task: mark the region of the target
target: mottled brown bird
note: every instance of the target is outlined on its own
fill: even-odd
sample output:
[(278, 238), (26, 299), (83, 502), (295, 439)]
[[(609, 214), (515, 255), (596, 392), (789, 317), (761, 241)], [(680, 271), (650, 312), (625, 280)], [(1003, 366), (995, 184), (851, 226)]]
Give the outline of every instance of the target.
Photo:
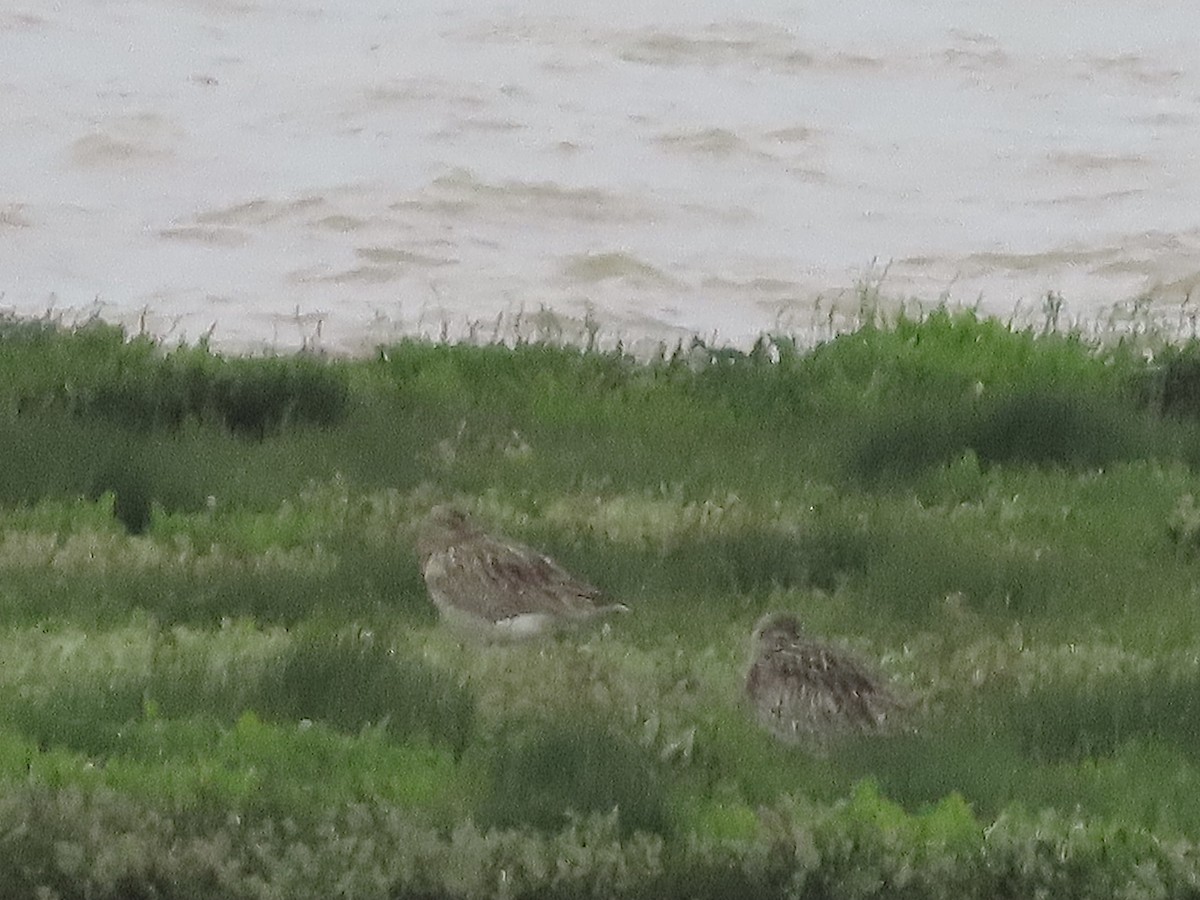
[(618, 603), (604, 604), (601, 590), (570, 575), (552, 559), (527, 546), (501, 536), (488, 534), (462, 512), (449, 506), (435, 506), (422, 523), (417, 543), (418, 562), (433, 602), (446, 622), (462, 631), (491, 640), (518, 640), (575, 627), (614, 612), (628, 612), (628, 607)]
[(774, 613), (763, 617), (754, 628), (751, 662), (745, 678), (745, 692), (761, 725), (785, 743), (805, 743), (819, 750), (827, 738), (840, 734), (881, 732), (889, 730), (906, 704), (890, 689), (883, 678), (846, 652), (806, 636), (797, 617), (789, 613)]

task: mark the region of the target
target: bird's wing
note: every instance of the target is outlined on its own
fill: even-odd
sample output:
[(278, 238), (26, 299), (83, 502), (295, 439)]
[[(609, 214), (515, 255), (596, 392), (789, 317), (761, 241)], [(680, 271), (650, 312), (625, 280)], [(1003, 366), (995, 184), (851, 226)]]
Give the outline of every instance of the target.
[(775, 660), (781, 680), (790, 686), (795, 695), (794, 702), (808, 709), (816, 724), (822, 721), (829, 725), (839, 724), (860, 727), (875, 727), (882, 723), (888, 709), (894, 705), (890, 692), (881, 679), (851, 656), (829, 647), (803, 642), (780, 651)]
[(448, 597), (460, 597), (483, 617), (493, 621), (500, 621), (517, 615), (542, 613), (557, 616), (585, 616), (593, 611), (601, 593), (597, 588), (573, 577), (550, 558), (524, 545), (483, 535), (463, 542), (439, 555), (426, 569), (430, 587)]

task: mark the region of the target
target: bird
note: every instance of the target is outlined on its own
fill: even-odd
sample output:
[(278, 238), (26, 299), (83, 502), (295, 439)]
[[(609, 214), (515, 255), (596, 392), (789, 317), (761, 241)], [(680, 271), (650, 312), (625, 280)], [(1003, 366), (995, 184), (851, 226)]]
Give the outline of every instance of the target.
[(791, 744), (806, 744), (815, 750), (823, 750), (827, 741), (836, 735), (882, 733), (890, 731), (908, 704), (888, 686), (884, 678), (847, 652), (810, 637), (804, 631), (798, 618), (790, 612), (769, 613), (759, 620), (753, 631), (751, 661), (745, 677), (744, 690), (759, 723), (779, 740)]
[(439, 504), (430, 511), (419, 528), (417, 554), (421, 572), (432, 600), (444, 621), (459, 631), (488, 640), (519, 640), (558, 632), (597, 620), (613, 613), (630, 611), (622, 603), (607, 603), (600, 589), (571, 575), (550, 557), (504, 536), (487, 533), (458, 508)]

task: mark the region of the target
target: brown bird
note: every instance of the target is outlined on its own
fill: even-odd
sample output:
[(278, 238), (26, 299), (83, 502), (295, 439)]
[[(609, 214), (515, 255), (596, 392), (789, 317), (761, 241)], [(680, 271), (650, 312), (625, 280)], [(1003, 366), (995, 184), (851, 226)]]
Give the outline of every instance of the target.
[(897, 714), (907, 705), (889, 688), (884, 679), (850, 654), (805, 635), (797, 617), (789, 613), (766, 614), (754, 627), (751, 663), (745, 678), (744, 690), (761, 725), (786, 743), (806, 743), (820, 750), (827, 738), (840, 734), (885, 732), (893, 725)]
[(614, 612), (628, 612), (628, 607), (618, 603), (604, 604), (601, 590), (572, 576), (553, 560), (531, 548), (501, 536), (487, 534), (462, 512), (449, 506), (435, 506), (422, 523), (417, 542), (417, 553), (421, 570), (432, 600), (445, 621), (458, 629), (491, 640), (518, 640), (577, 626)]

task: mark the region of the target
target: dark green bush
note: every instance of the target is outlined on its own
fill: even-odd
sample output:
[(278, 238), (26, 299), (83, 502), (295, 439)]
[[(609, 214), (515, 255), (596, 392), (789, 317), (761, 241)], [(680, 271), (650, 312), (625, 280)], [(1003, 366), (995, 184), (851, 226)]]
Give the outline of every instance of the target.
[(77, 403), (74, 410), (80, 415), (95, 415), (132, 429), (178, 428), (190, 419), (221, 424), (238, 436), (261, 440), (291, 425), (333, 426), (345, 415), (349, 401), (349, 386), (339, 366), (309, 357), (246, 359), (227, 359), (209, 355), (203, 350), (180, 349), (163, 358), (153, 357), (98, 384), (91, 398)]
[(1082, 392), (1072, 396), (1039, 389), (1004, 398), (981, 408), (977, 423), (967, 441), (967, 447), (977, 453), (981, 462), (1088, 467), (1100, 466), (1115, 460), (1137, 458), (1148, 448), (1137, 438), (1138, 426), (1151, 427), (1149, 422), (1135, 423), (1132, 409), (1118, 405), (1114, 399), (1093, 398)]
[(289, 651), (277, 669), (265, 673), (256, 702), (265, 717), (286, 721), (317, 720), (350, 734), (374, 724), (395, 740), (420, 734), (461, 754), (473, 737), (475, 705), (471, 691), (457, 683), (453, 676), (436, 670), (417, 658), (404, 658), (369, 632), (327, 634), (321, 628), (308, 631)]
[(662, 834), (669, 831), (666, 795), (650, 755), (597, 724), (559, 723), (539, 725), (527, 731), (511, 731), (496, 751), (492, 763), (492, 787), (479, 812), (479, 821), (486, 826), (507, 827), (527, 826), (544, 831), (559, 831), (571, 820), (572, 815), (607, 814), (616, 809), (621, 834), (628, 835), (638, 831)]
[(878, 423), (864, 428), (864, 437), (850, 460), (850, 472), (870, 485), (897, 479), (908, 480), (934, 467), (947, 464), (971, 451), (982, 465), (1021, 464), (1078, 468), (1102, 466), (1115, 461), (1141, 458), (1154, 444), (1144, 436), (1155, 424), (1138, 418), (1132, 406), (1114, 397), (1106, 399), (1092, 395), (1089, 390), (1070, 395), (1056, 390), (1035, 389), (973, 399), (929, 397), (919, 404), (912, 402), (902, 404), (898, 412), (881, 414)]
[(1172, 744), (1200, 760), (1200, 673), (1183, 675), (1160, 670), (1099, 677), (1082, 684), (1049, 682), (993, 701), (1024, 752), (1033, 758), (1054, 761), (1108, 757), (1129, 741), (1155, 740)]
[(0, 325), (0, 409), (28, 416), (59, 408), (86, 418), (95, 417), (132, 430), (177, 429), (190, 420), (222, 425), (238, 436), (261, 439), (292, 425), (330, 426), (342, 420), (349, 407), (349, 383), (342, 364), (305, 356), (235, 359), (213, 355), (205, 345), (163, 353), (153, 341), (142, 336), (127, 341), (121, 329), (96, 321), (65, 329), (52, 320), (25, 321), (4, 317)]
[(818, 520), (811, 528), (794, 535), (768, 529), (745, 530), (717, 537), (679, 543), (668, 550), (662, 561), (671, 571), (688, 573), (686, 580), (675, 576), (674, 585), (678, 590), (719, 589), (744, 595), (776, 587), (787, 589), (814, 587), (832, 591), (845, 576), (865, 572), (869, 556), (868, 535), (848, 523)]
[(1163, 414), (1183, 418), (1200, 419), (1200, 340), (1194, 338), (1181, 345), (1167, 344), (1158, 351), (1151, 364), (1147, 366), (1138, 381), (1142, 398), (1149, 406)]
[(921, 528), (905, 528), (899, 525), (880, 525), (875, 532), (862, 587), (872, 609), (913, 624), (928, 624), (943, 612), (942, 605), (950, 595), (960, 595), (968, 610), (990, 615), (1025, 616), (1045, 613), (1067, 575), (1061, 562), (1052, 554), (1018, 546), (1006, 546), (956, 533), (954, 528), (923, 523)]

